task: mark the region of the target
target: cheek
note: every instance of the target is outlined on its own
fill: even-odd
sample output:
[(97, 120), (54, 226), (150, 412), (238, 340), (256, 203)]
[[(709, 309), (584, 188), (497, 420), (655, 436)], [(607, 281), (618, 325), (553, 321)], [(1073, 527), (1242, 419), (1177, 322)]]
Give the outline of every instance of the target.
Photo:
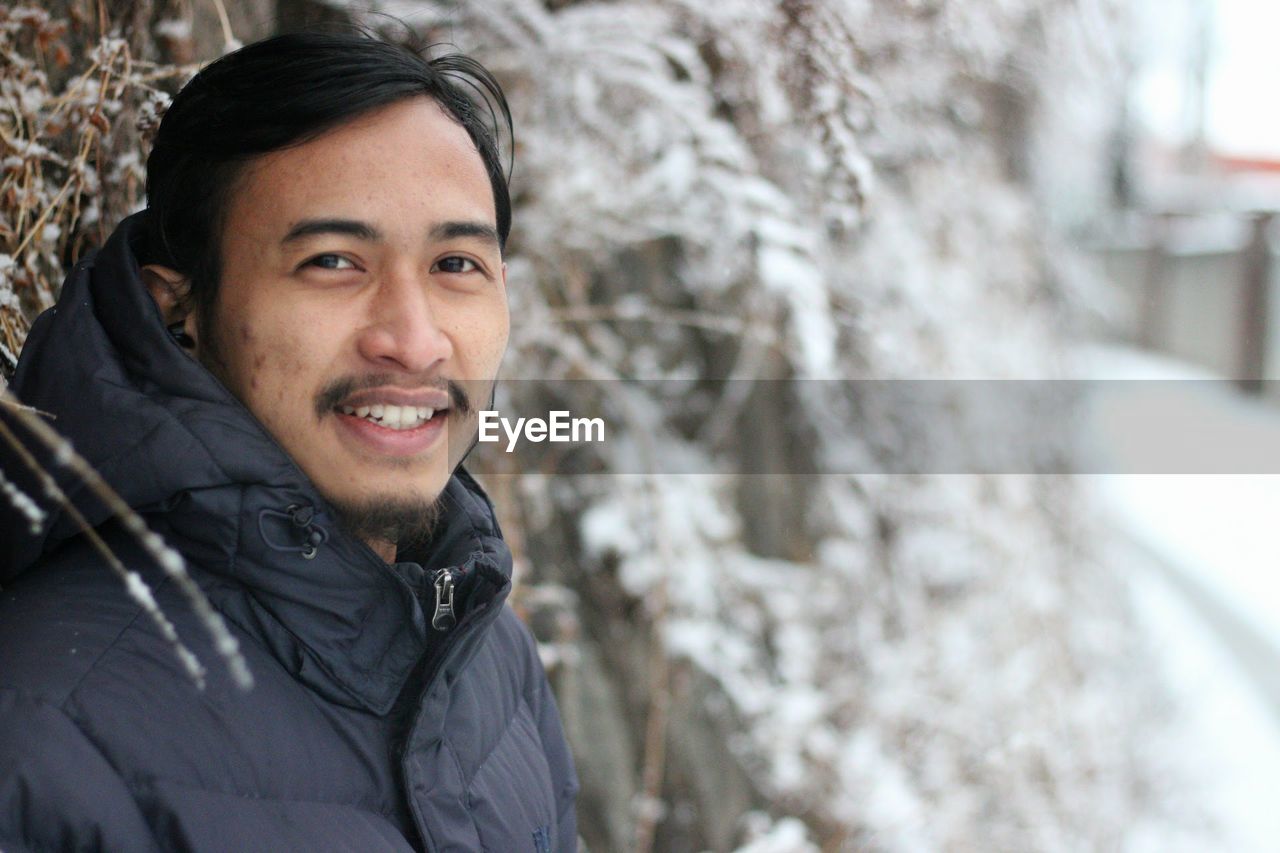
[(467, 379), (486, 379), (495, 371), (505, 352), (509, 331), (509, 318), (506, 304), (504, 300), (500, 302), (487, 301), (483, 304), (469, 305), (455, 313), (449, 334), (453, 341), (456, 359), (465, 370)]
[(504, 298), (492, 311), (491, 320), (488, 324), (486, 337), (494, 364), (501, 360), (508, 342), (510, 327), (510, 321), (508, 307)]
[(266, 402), (278, 404), (285, 402), (291, 390), (301, 387), (297, 380), (305, 367), (298, 355), (303, 352), (302, 343), (280, 333), (263, 334), (249, 323), (241, 323), (238, 329), (236, 338), (246, 358), (247, 386), (253, 398), (266, 397)]

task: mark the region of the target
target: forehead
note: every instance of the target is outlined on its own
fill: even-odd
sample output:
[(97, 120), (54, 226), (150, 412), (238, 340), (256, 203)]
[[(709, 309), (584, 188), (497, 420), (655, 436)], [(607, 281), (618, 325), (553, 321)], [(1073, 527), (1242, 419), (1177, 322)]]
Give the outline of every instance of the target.
[(464, 128), (434, 100), (422, 95), (367, 112), (303, 144), (268, 153), (248, 163), (234, 184), (227, 212), (228, 231), (239, 225), (284, 232), (296, 218), (315, 215), (341, 215), (381, 221), (384, 226), (461, 218), (491, 222), (496, 219), (492, 189), (482, 157)]

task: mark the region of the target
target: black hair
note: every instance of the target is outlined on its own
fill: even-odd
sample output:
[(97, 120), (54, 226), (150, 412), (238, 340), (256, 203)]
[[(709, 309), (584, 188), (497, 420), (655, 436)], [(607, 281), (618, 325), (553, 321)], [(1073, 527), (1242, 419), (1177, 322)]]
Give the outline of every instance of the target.
[(256, 156), (306, 142), (373, 109), (421, 95), (432, 98), (465, 129), (482, 157), (492, 187), (500, 246), (504, 249), (511, 225), (511, 195), (499, 151), (500, 121), (512, 137), (512, 118), (499, 82), (479, 62), (456, 52), (428, 59), (420, 52), (359, 31), (285, 34), (247, 45), (209, 64), (181, 89), (161, 120), (147, 164), (148, 263), (159, 263), (186, 275), (191, 285), (187, 306), (197, 309), (207, 332), (219, 286), (221, 238), (230, 191), (243, 166)]

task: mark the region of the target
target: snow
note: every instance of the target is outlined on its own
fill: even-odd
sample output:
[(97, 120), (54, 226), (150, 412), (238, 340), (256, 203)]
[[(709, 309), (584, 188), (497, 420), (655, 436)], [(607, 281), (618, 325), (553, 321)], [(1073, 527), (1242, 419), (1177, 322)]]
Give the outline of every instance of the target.
[(835, 370), (837, 332), (833, 322), (831, 308), (821, 272), (805, 255), (793, 248), (765, 245), (758, 251), (761, 278), (766, 287), (786, 294), (790, 308), (793, 333), (801, 348), (799, 363), (805, 378), (833, 377)]
[(124, 577), (127, 590), (132, 597), (149, 613), (157, 612), (158, 608), (150, 588), (138, 573), (130, 571)]
[[(1109, 369), (1113, 377), (1149, 379), (1153, 390), (1145, 393), (1126, 382), (1127, 396), (1102, 394), (1096, 417), (1101, 440), (1112, 450), (1114, 470), (1170, 470), (1168, 474), (1130, 474), (1100, 478), (1099, 487), (1139, 541), (1211, 593), (1280, 650), (1280, 538), (1274, 535), (1275, 506), (1280, 505), (1280, 475), (1239, 473), (1257, 469), (1280, 472), (1275, 453), (1280, 444), (1280, 414), (1273, 404), (1245, 397), (1231, 385), (1204, 370), (1169, 359), (1117, 348), (1096, 348), (1083, 354), (1082, 367), (1093, 374)], [(1163, 438), (1152, 435), (1152, 424), (1171, 415), (1177, 419)], [(1187, 475), (1186, 445), (1202, 457), (1189, 465), (1207, 473)]]
[(736, 849), (735, 853), (819, 853), (820, 848), (811, 842), (806, 825), (794, 818), (784, 818), (773, 823), (765, 814), (756, 812), (744, 816), (748, 829), (749, 841)]
[[(1150, 559), (1134, 556), (1131, 582), (1142, 620), (1160, 651), (1159, 664), (1181, 710), (1171, 733), (1177, 754), (1173, 760), (1195, 772), (1190, 790), (1184, 792), (1213, 822), (1201, 829), (1217, 835), (1212, 847), (1237, 853), (1270, 853), (1280, 837), (1280, 813), (1275, 808), (1275, 792), (1280, 790), (1280, 727), (1276, 706), (1259, 693), (1256, 683), (1241, 667), (1237, 657), (1208, 626), (1184, 593), (1172, 586)], [(1166, 841), (1147, 841), (1138, 832), (1130, 847), (1130, 851), (1162, 851)], [(1189, 843), (1186, 850), (1206, 849)]]
[(30, 529), (33, 534), (38, 534), (45, 520), (46, 514), (31, 497), (23, 492), (0, 472), (0, 489), (14, 509), (26, 516), (30, 524)]
[(170, 18), (157, 21), (151, 27), (155, 35), (177, 40), (191, 38), (192, 34), (191, 22), (184, 18)]
[[(1111, 475), (1091, 478), (1117, 530), (1128, 545), (1129, 580), (1167, 681), (1173, 686), (1181, 713), (1176, 722), (1177, 764), (1194, 770), (1195, 798), (1223, 835), (1221, 850), (1272, 851), (1280, 834), (1280, 814), (1274, 808), (1274, 792), (1280, 789), (1280, 591), (1280, 539), (1275, 536), (1275, 507), (1280, 504), (1280, 476), (1243, 474)], [(1240, 440), (1233, 432), (1241, 422), (1275, 440), (1280, 438), (1280, 413), (1274, 405), (1243, 397), (1221, 381), (1205, 386), (1212, 374), (1169, 358), (1122, 348), (1095, 346), (1082, 351), (1078, 368), (1084, 375), (1160, 383), (1161, 395), (1184, 411), (1191, 406), (1201, 417), (1197, 434), (1209, 445)], [(1134, 464), (1143, 446), (1112, 434), (1116, 465)], [(1100, 422), (1114, 426), (1106, 410), (1132, 408), (1132, 401), (1120, 395), (1103, 393)], [(1264, 446), (1247, 439), (1240, 459), (1247, 464), (1249, 449)], [(1158, 842), (1144, 845), (1138, 833), (1135, 849), (1160, 849)]]
[(1276, 507), (1280, 505), (1280, 478), (1273, 476), (1148, 476), (1130, 475), (1109, 477), (1103, 483), (1108, 501), (1116, 507), (1126, 527), (1160, 558), (1177, 566), (1195, 586), (1204, 589), (1280, 652), (1280, 538), (1276, 534)]

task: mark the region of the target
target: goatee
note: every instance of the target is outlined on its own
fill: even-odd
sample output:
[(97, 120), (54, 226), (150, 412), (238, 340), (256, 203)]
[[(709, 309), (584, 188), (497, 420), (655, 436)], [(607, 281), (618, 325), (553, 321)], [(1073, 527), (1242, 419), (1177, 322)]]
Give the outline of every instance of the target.
[(377, 540), (394, 544), (400, 552), (420, 549), (429, 543), (441, 516), (440, 500), (428, 502), (417, 500), (398, 501), (387, 499), (372, 500), (356, 503), (347, 503), (329, 498), (338, 515), (339, 524), (346, 532), (365, 542)]

